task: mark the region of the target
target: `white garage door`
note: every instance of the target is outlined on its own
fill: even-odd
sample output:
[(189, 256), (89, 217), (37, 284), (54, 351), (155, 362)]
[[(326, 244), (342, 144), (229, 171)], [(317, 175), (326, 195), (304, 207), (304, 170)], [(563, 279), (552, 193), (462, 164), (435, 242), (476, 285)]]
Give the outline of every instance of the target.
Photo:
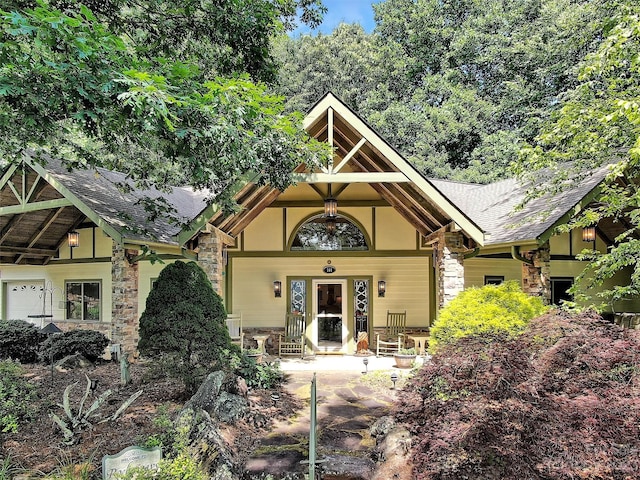
[(5, 310), (6, 314), (6, 319), (20, 319), (29, 321), (40, 327), (41, 322), (41, 318), (29, 318), (29, 315), (39, 315), (43, 313), (43, 297), (44, 281), (10, 281), (5, 283), (6, 293), (6, 306)]

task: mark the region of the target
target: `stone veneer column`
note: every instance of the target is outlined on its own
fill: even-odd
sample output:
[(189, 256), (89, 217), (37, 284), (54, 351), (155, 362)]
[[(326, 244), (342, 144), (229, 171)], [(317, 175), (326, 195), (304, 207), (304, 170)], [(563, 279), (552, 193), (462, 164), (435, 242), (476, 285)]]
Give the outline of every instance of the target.
[(223, 259), (223, 251), (224, 245), (221, 236), (215, 231), (211, 233), (202, 232), (198, 238), (198, 263), (205, 272), (212, 284), (213, 289), (222, 297), (223, 275), (224, 268)]
[(112, 343), (119, 343), (123, 352), (129, 355), (136, 353), (139, 336), (138, 293), (138, 264), (130, 264), (125, 255), (137, 256), (138, 251), (125, 250), (123, 246), (113, 242), (111, 262), (112, 262), (112, 324), (111, 333)]
[(438, 303), (440, 309), (459, 294), (464, 288), (464, 254), (465, 248), (463, 242), (462, 234), (458, 232), (441, 232), (437, 241), (436, 260), (436, 266), (438, 274), (438, 282), (439, 288)]
[(550, 304), (551, 300), (550, 267), (550, 248), (548, 242), (536, 250), (523, 253), (523, 257), (531, 260), (534, 264), (522, 263), (522, 283), (523, 291), (532, 296), (540, 296), (546, 304)]

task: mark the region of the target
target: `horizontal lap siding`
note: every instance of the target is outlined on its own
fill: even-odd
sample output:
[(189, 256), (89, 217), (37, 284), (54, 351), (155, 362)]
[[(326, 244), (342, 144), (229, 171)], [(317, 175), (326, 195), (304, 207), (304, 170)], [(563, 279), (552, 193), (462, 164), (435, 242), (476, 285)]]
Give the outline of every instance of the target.
[[(65, 308), (59, 308), (61, 302), (65, 302), (65, 281), (99, 280), (101, 284), (101, 322), (111, 323), (112, 284), (111, 279), (111, 264), (105, 262), (92, 264), (73, 264), (38, 266), (18, 266), (4, 265), (0, 267), (1, 278), (3, 282), (13, 280), (42, 280), (45, 286), (49, 289), (53, 288), (53, 318), (51, 319), (54, 323), (63, 321), (65, 317)], [(47, 292), (46, 307), (47, 314), (51, 313), (51, 301), (50, 296)], [(0, 312), (5, 312), (5, 306), (0, 304)], [(3, 302), (6, 297), (4, 293), (1, 297)]]
[(465, 275), (465, 288), (484, 286), (484, 275), (500, 276), (504, 276), (505, 281), (514, 280), (521, 284), (522, 278), (522, 268), (520, 262), (512, 259), (498, 259), (476, 258), (472, 258), (464, 261)]
[[(374, 325), (384, 325), (387, 310), (407, 310), (407, 320), (409, 325), (422, 326), (427, 324), (429, 307), (429, 279), (430, 257), (332, 257), (328, 251), (326, 257), (303, 257), (233, 258), (231, 262), (232, 286), (232, 297), (230, 311), (243, 313), (243, 323), (248, 327), (282, 327), (288, 306), (286, 277), (311, 277), (329, 281), (349, 277), (373, 277), (370, 289), (370, 299), (374, 314)], [(386, 280), (387, 292), (385, 298), (377, 298), (377, 280)], [(274, 298), (273, 283), (276, 279), (283, 283), (283, 298)], [(327, 264), (328, 259), (337, 271), (330, 275), (324, 274), (321, 269)], [(348, 306), (349, 314), (352, 314), (352, 299), (344, 298), (343, 303)]]

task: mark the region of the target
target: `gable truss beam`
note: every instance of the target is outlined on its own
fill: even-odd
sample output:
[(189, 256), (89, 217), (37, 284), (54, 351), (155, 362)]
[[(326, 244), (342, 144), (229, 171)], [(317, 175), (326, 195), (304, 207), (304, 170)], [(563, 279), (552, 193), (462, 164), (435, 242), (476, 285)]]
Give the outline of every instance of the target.
[(52, 249), (32, 248), (22, 247), (3, 245), (1, 250), (4, 252), (22, 254), (26, 256), (50, 257), (54, 256), (57, 252), (57, 250)]
[(279, 189), (271, 189), (271, 191), (261, 199), (258, 203), (239, 219), (238, 223), (232, 226), (228, 233), (233, 237), (235, 237), (241, 233), (260, 213), (278, 198), (281, 193)]
[(405, 205), (389, 191), (386, 185), (378, 184), (374, 184), (370, 186), (375, 190), (393, 206), (418, 232), (424, 236), (425, 236), (432, 232), (426, 227), (424, 219), (419, 216)]
[(404, 183), (410, 181), (402, 172), (349, 172), (347, 173), (333, 173), (329, 174), (323, 173), (310, 173), (294, 174), (295, 181), (301, 183), (391, 183)]
[[(440, 228), (443, 222), (437, 219), (411, 195), (399, 186), (386, 185), (382, 187), (387, 194), (378, 191), (388, 202), (395, 206), (402, 205), (401, 209), (410, 212), (412, 217), (420, 218), (420, 224), (426, 224), (433, 230)], [(354, 159), (354, 164), (359, 168), (364, 170), (368, 168), (360, 161)], [(378, 165), (372, 164), (369, 168), (378, 169)], [(412, 204), (413, 208), (407, 204), (407, 200)], [(418, 214), (414, 213), (414, 208), (420, 213)]]
[(43, 210), (52, 209), (56, 209), (61, 207), (72, 206), (73, 204), (71, 201), (65, 198), (58, 199), (36, 202), (25, 204), (0, 207), (0, 216), (7, 215), (11, 215)]
[[(63, 207), (51, 212), (47, 217), (38, 231), (28, 240), (27, 244), (27, 248), (32, 248), (38, 241), (46, 232), (49, 228), (56, 220), (66, 207)], [(20, 254), (13, 263), (18, 264), (23, 258), (25, 254)]]
[(241, 206), (242, 210), (223, 219), (220, 224), (214, 224), (217, 228), (224, 232), (232, 230), (235, 222), (239, 221), (238, 219), (244, 216), (248, 212), (254, 209), (258, 205), (260, 205), (261, 197), (265, 191), (272, 189), (266, 186), (257, 186), (254, 190), (243, 202)]
[(14, 215), (7, 223), (4, 227), (0, 233), (0, 245), (7, 237), (17, 226), (21, 217), (18, 215)]
[(360, 149), (366, 142), (368, 140), (363, 136), (358, 143), (351, 149), (334, 170), (337, 174), (349, 161)]

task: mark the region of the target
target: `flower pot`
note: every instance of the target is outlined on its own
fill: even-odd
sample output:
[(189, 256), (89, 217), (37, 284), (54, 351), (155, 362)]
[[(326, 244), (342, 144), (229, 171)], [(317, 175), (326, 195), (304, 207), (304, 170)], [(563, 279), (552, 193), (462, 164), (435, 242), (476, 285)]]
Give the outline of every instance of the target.
[(406, 369), (410, 369), (412, 366), (416, 358), (416, 354), (394, 354), (394, 358), (397, 368)]
[(263, 353), (250, 353), (252, 354), (247, 354), (247, 356), (255, 360), (255, 362), (259, 364), (263, 362)]

